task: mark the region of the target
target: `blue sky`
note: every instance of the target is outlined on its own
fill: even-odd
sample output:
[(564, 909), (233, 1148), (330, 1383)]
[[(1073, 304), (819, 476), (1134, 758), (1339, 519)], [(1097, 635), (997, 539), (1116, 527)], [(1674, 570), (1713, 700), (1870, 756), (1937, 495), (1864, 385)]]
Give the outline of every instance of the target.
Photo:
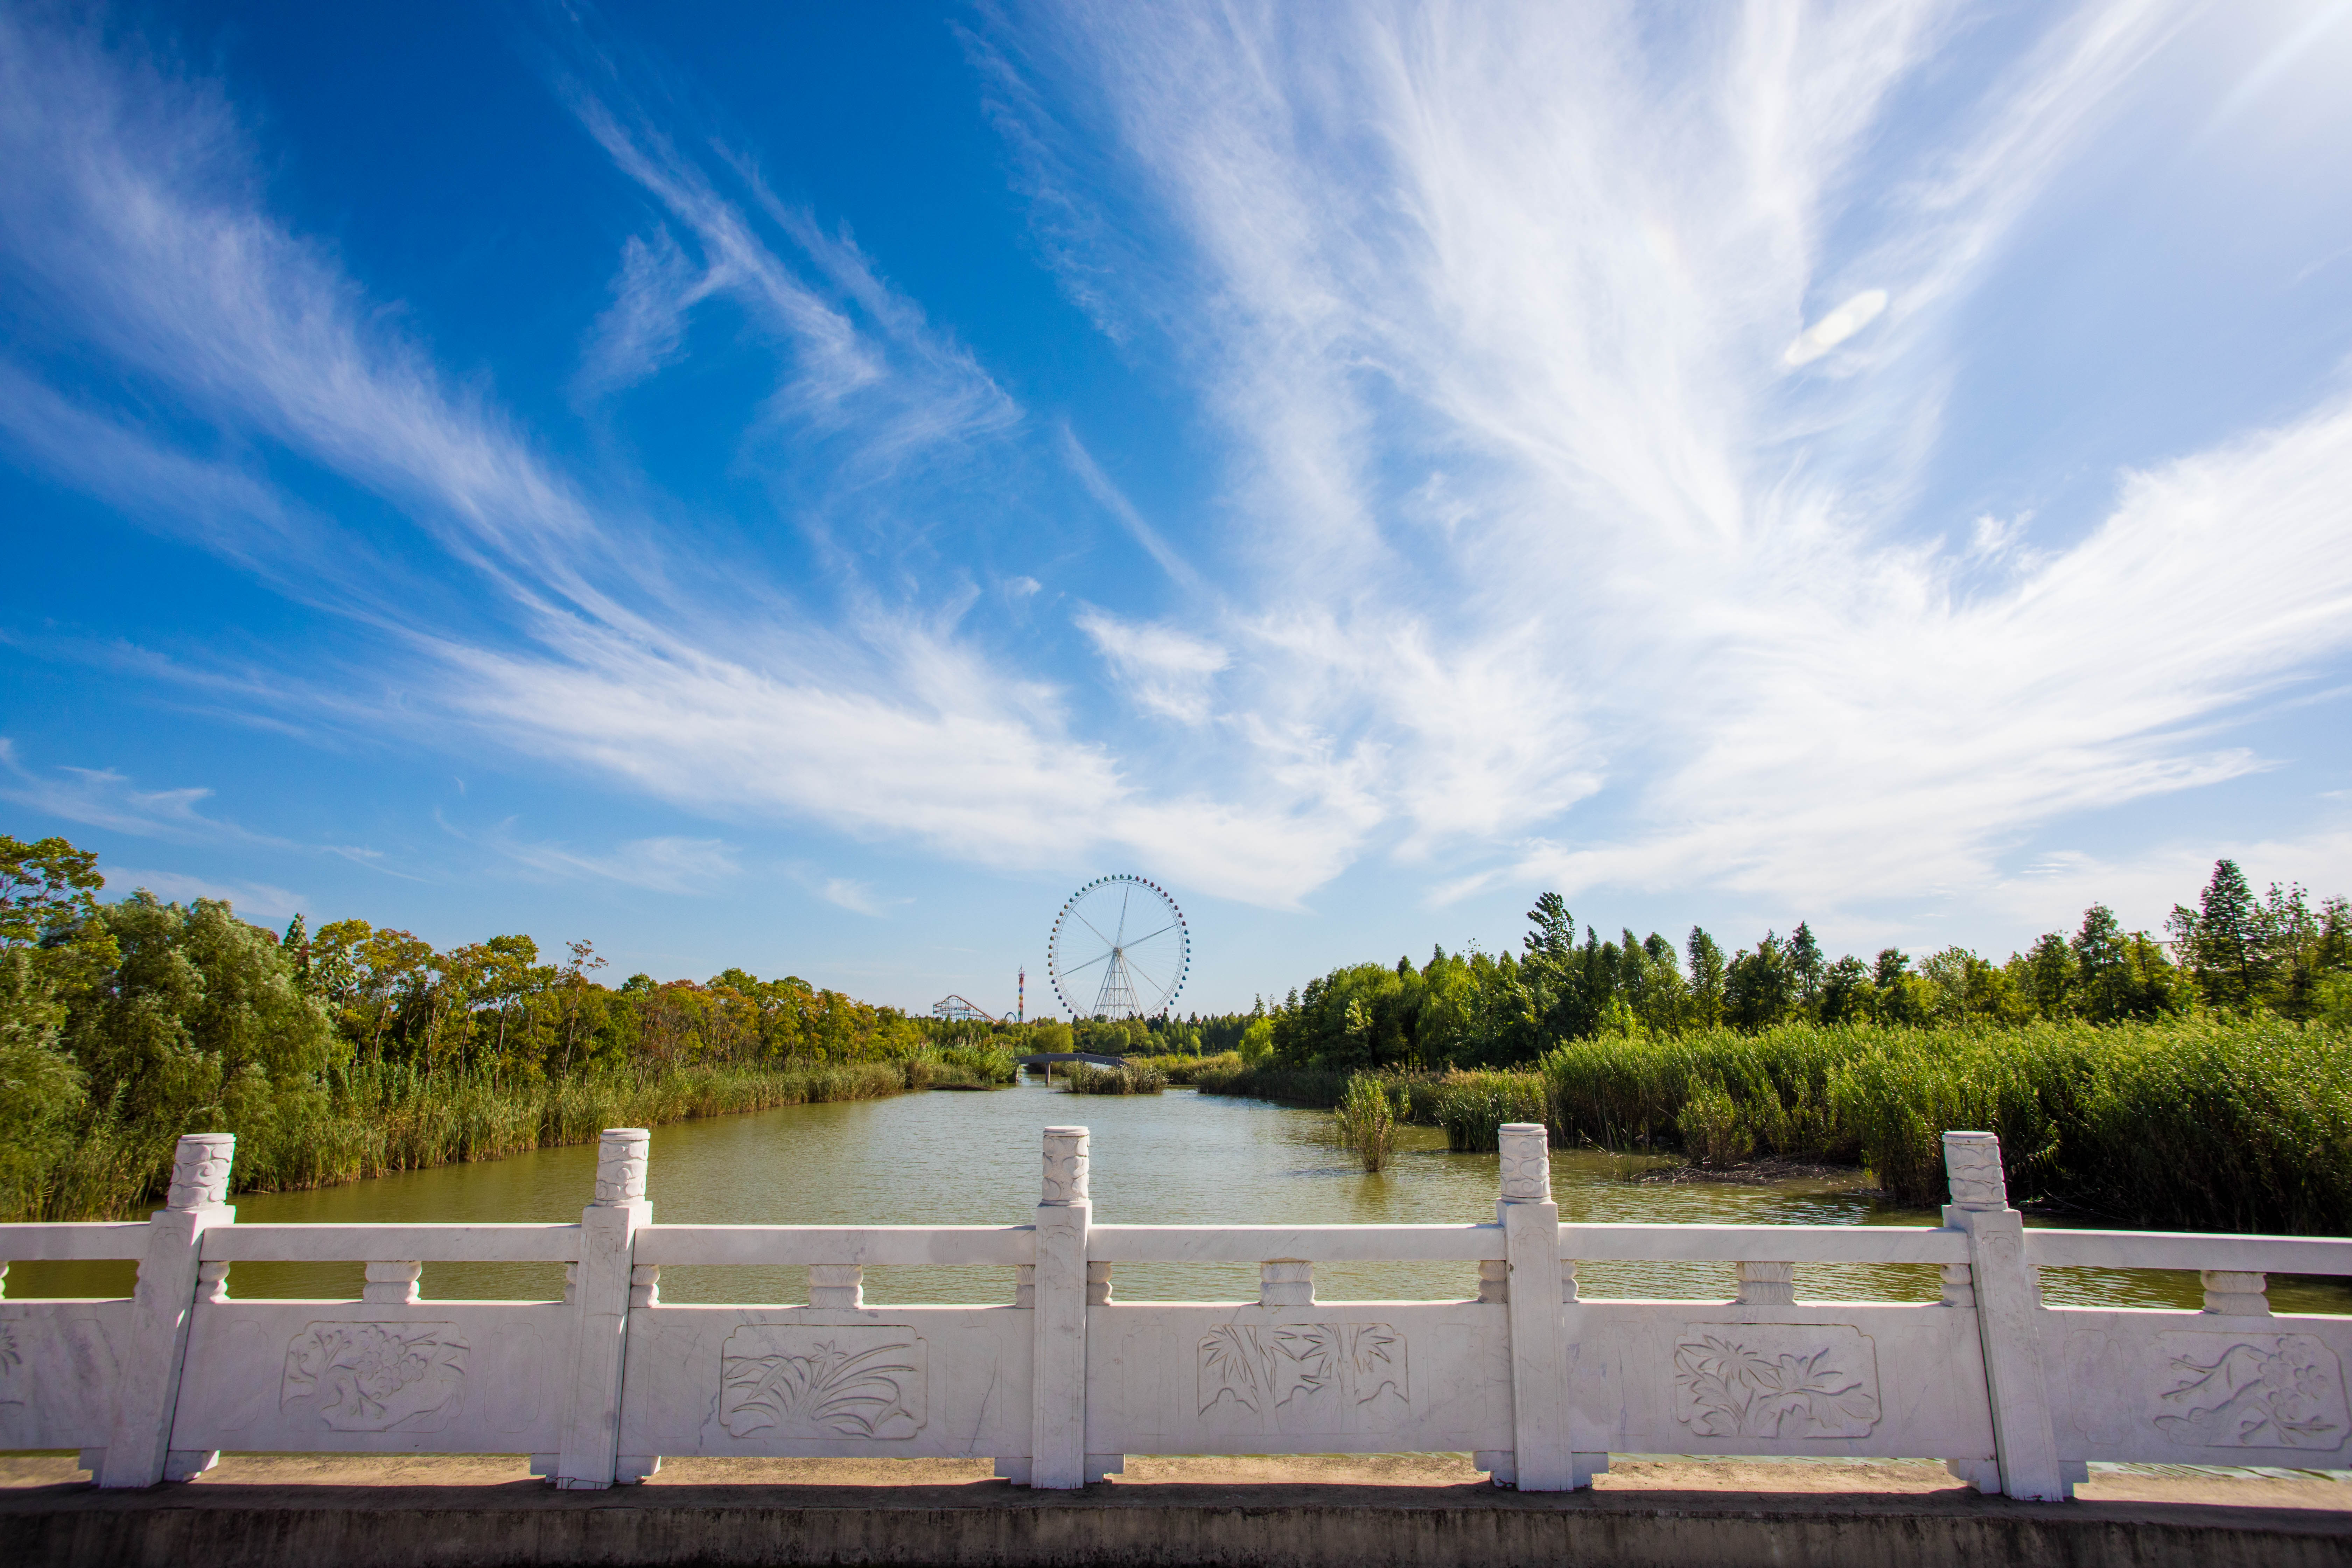
[(2255, 877), (2352, 889), (2352, 2), (1168, 7), (1119, 3), (992, 6), (0, 5), (0, 658), (6, 829), (99, 848), (117, 890), (231, 897), (251, 919), (363, 917), (450, 944), (507, 931), (594, 940), (620, 973), (789, 973), (916, 1008), (951, 990), (1001, 1006), (1069, 889), (1105, 870), (1142, 872), (1184, 900), (1196, 959), (1181, 1007), (1240, 1007), (1340, 962), (1517, 941), (1532, 895), (1552, 887), (1601, 930), (1708, 927), (1729, 947), (1809, 919), (1830, 950), (2012, 948), (2101, 899), (2150, 927), (2225, 854)]

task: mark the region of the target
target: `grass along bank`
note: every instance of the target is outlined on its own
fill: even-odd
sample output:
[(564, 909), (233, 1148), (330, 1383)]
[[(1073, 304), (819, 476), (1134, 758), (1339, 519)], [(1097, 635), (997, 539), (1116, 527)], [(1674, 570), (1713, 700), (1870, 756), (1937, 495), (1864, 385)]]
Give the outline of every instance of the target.
[[(1983, 1128), (2000, 1134), (2012, 1200), (2059, 1205), (2152, 1227), (2338, 1235), (2352, 1231), (2352, 1041), (2343, 1032), (2274, 1020), (2202, 1017), (2140, 1025), (2045, 1024), (1980, 1031), (1800, 1025), (1749, 1035), (1716, 1030), (1668, 1039), (1607, 1036), (1558, 1045), (1530, 1070), (1377, 1076), (1406, 1121), (1446, 1129), (1452, 1149), (1491, 1149), (1503, 1121), (1542, 1120), (1558, 1145), (1672, 1153), (1718, 1169), (1759, 1158), (1864, 1166), (1896, 1202), (1926, 1206), (1945, 1200), (1939, 1134), (1949, 1128)], [(1242, 1093), (1309, 1105), (1338, 1106), (1352, 1074), (1234, 1059), (1203, 1064), (1195, 1076), (1204, 1092)]]
[(1159, 1094), (1171, 1079), (1158, 1066), (1136, 1063), (1115, 1068), (1078, 1062), (1066, 1067), (1063, 1083), (1066, 1093), (1111, 1095)]
[[(427, 1078), (403, 1065), (364, 1066), (329, 1075), (318, 1095), (274, 1104), (268, 1116), (239, 1127), (233, 1191), (279, 1191), (327, 1185), (443, 1164), (499, 1158), (528, 1150), (590, 1142), (609, 1126), (646, 1126), (796, 1105), (877, 1099), (928, 1089), (1001, 1087), (1018, 1073), (1009, 1054), (949, 1048), (874, 1062), (677, 1068), (662, 1072), (591, 1071), (551, 1081), (494, 1082), (486, 1075), (443, 1072)], [(169, 1179), (173, 1135), (138, 1132), (102, 1120), (38, 1168), (19, 1167), (8, 1173), (19, 1203), (8, 1218), (44, 1220), (106, 1218), (135, 1215), (159, 1199)]]

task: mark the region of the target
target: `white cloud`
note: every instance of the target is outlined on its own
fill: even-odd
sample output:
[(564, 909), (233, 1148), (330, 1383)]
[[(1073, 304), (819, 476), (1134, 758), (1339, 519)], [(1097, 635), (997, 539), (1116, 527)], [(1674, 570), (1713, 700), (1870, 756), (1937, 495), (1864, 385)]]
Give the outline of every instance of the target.
[(1856, 294), (1831, 310), (1796, 337), (1783, 354), (1784, 363), (1793, 367), (1809, 363), (1842, 343), (1875, 320), (1885, 309), (1888, 297), (1884, 289), (1871, 289)]
[(445, 829), (464, 841), (488, 849), (531, 871), (562, 879), (604, 880), (659, 892), (690, 895), (708, 894), (714, 885), (735, 878), (741, 869), (732, 848), (718, 839), (659, 837), (621, 842), (605, 851), (583, 850), (560, 843), (531, 841), (514, 837), (510, 820), (486, 831), (467, 831), (436, 816)]
[[(1025, 58), (1082, 61), (1083, 83), (1036, 96), (1099, 102), (1124, 159), (1122, 201), (1143, 190), (1179, 241), (1148, 279), (1202, 394), (1224, 420), (1258, 601), (1216, 622), (1236, 655), (1220, 704), (1260, 735), (1322, 734), (1414, 851), (1465, 856), (1532, 832), (1492, 873), (1446, 879), (1448, 894), (1496, 880), (1731, 889), (1823, 908), (1926, 886), (1989, 889), (2002, 849), (2034, 823), (2237, 776), (2264, 763), (2209, 735), (2250, 697), (2322, 668), (2352, 643), (2352, 566), (2330, 499), (2352, 480), (2352, 414), (2335, 405), (2124, 479), (2116, 507), (2071, 549), (2035, 549), (2021, 521), (1973, 542), (2005, 572), (1989, 586), (1912, 536), (1914, 506), (1955, 364), (1949, 314), (2188, 13), (2180, 6), (2122, 0), (2051, 15), (2042, 34), (1925, 140), (1906, 93), (1956, 21), (1940, 4), (1761, 8), (1722, 28), (1674, 35), (1611, 7), (1481, 6), (1428, 16), (1381, 9), (1329, 16), (1070, 5), (1055, 12), (1065, 35)], [(1836, 377), (1784, 378), (1783, 357), (1805, 300), (1847, 300), (1798, 340), (1801, 359), (1846, 342)], [(1921, 153), (1912, 172), (1874, 165), (1897, 108)], [(1605, 833), (1560, 813), (1614, 785)], [(1866, 237), (1848, 260), (1825, 237), (1843, 225)], [(1419, 531), (1433, 496), (1443, 500), (1441, 530)], [(1906, 309), (1857, 338), (1889, 297)]]
[(130, 868), (107, 868), (108, 898), (127, 897), (132, 890), (143, 889), (165, 902), (192, 903), (199, 898), (228, 902), (239, 917), (249, 921), (285, 921), (297, 913), (310, 913), (315, 907), (310, 896), (267, 884), (246, 881), (220, 881), (166, 871)]
[(1087, 490), (1118, 521), (1173, 582), (1184, 588), (1198, 591), (1203, 586), (1198, 574), (1135, 508), (1125, 493), (1106, 476), (1087, 448), (1065, 423), (1059, 432), (1065, 458)]
[(215, 793), (205, 786), (142, 791), (126, 775), (113, 770), (62, 766), (48, 773), (37, 773), (22, 763), (11, 741), (0, 737), (0, 766), (14, 782), (0, 789), (0, 798), (67, 820), (140, 837), (189, 844), (228, 842), (284, 847), (288, 842), (205, 816), (197, 808)]
[(1084, 631), (1138, 702), (1147, 709), (1191, 725), (1201, 725), (1211, 717), (1213, 678), (1233, 662), (1225, 649), (1164, 626), (1125, 621), (1090, 605), (1076, 616), (1076, 624)]
[(829, 878), (822, 885), (821, 895), (828, 901), (851, 911), (879, 918), (885, 911), (869, 883), (851, 879)]
[[(738, 561), (692, 562), (387, 326), (334, 258), (268, 213), (233, 119), (213, 95), (0, 18), (0, 235), (30, 291), (156, 399), (392, 498), (504, 618), (486, 633), (338, 569), (331, 531), (250, 472), (190, 452), (131, 417), (94, 414), (19, 369), (0, 409), (21, 446), (77, 484), (162, 514), (301, 593), (322, 582), (398, 650), (403, 723), (539, 754), (724, 820), (782, 815), (994, 866), (1063, 866), (1114, 849), (1230, 896), (1290, 905), (1377, 844), (1433, 866), (1444, 891), (1507, 879), (1725, 888), (1823, 906), (1932, 886), (1998, 900), (2004, 851), (2032, 826), (2264, 766), (2212, 732), (2248, 702), (2341, 657), (2352, 632), (2352, 563), (2336, 521), (2352, 468), (2352, 411), (2333, 402), (2129, 474), (2103, 518), (1986, 521), (1958, 549), (1919, 505), (1960, 357), (1955, 313), (2188, 12), (2148, 0), (2033, 14), (2041, 34), (1973, 89), (1963, 73), (1919, 86), (1967, 19), (1955, 5), (1918, 1), (1753, 9), (1684, 33), (1612, 5), (1206, 10), (1073, 3), (976, 48), (1071, 291), (1129, 339), (1156, 329), (1225, 446), (1212, 527), (1144, 516), (1071, 432), (1038, 434), (1181, 595), (1098, 595), (1076, 622), (1138, 708), (1186, 724), (1184, 767), (1163, 773), (1027, 663), (958, 628), (964, 599), (887, 598), (837, 550), (848, 610), (828, 626)], [(663, 217), (628, 243), (579, 375), (593, 396), (658, 373), (687, 351), (694, 314), (722, 297), (774, 342), (780, 380), (748, 442), (795, 441), (794, 473), (846, 492), (926, 453), (988, 451), (1029, 429), (1020, 406), (842, 231), (776, 199), (749, 158), (656, 123), (609, 73), (567, 89), (582, 123)], [(698, 887), (732, 868), (719, 840), (670, 839), (595, 852), (534, 847), (542, 871)], [(388, 708), (352, 683), (287, 689), (306, 709), (384, 723)], [(1836, 356), (1791, 377), (1791, 342)], [(1808, 301), (1846, 301), (1807, 328)]]
[[(481, 589), (468, 610), (507, 616), (488, 633), (386, 586), (346, 605), (406, 658), (325, 679), (194, 677), (362, 727), (414, 726), (446, 742), (450, 718), (475, 721), (482, 740), (590, 767), (663, 798), (724, 814), (784, 814), (866, 836), (910, 838), (982, 863), (1069, 866), (1116, 846), (1200, 888), (1286, 903), (1343, 866), (1364, 825), (1322, 816), (1313, 773), (1211, 796), (1147, 792), (1106, 747), (1070, 736), (1056, 695), (1030, 674), (1002, 668), (917, 611), (887, 611), (861, 595), (837, 631), (817, 629), (759, 574), (667, 553), (644, 521), (597, 503), (484, 396), (451, 388), (421, 345), (395, 335), (326, 251), (294, 234), (263, 208), (241, 132), (214, 89), (102, 56), (93, 44), (0, 17), (0, 154), (20, 175), (0, 184), (0, 235), (19, 283), (142, 386), (247, 440), (273, 442), (400, 505)], [(675, 324), (699, 289), (726, 288), (788, 342), (793, 370), (770, 413), (852, 434), (843, 472), (866, 475), (918, 450), (1012, 429), (1019, 413), (972, 359), (886, 285), (854, 243), (772, 198), (743, 160), (719, 159), (752, 205), (741, 206), (625, 101), (574, 88), (572, 107), (619, 167), (659, 200), (703, 253), (693, 275), (655, 243), (634, 252), (586, 374), (613, 383), (649, 370), (676, 351)], [(329, 574), (337, 542), (299, 521), (278, 531), (270, 573), (299, 595)], [(656, 855), (616, 857), (533, 849), (543, 870), (570, 866), (658, 886), (692, 881)], [(152, 469), (247, 482), (189, 457), (156, 432), (121, 426), (118, 442)], [(802, 277), (760, 237), (752, 211), (793, 244), (835, 296)], [(26, 440), (68, 477), (94, 482), (63, 439)], [(275, 500), (254, 479), (237, 504), (257, 516)], [(1220, 825), (1229, 840), (1202, 850), (1192, 837), (1203, 821)], [(396, 700), (371, 695), (389, 672)]]

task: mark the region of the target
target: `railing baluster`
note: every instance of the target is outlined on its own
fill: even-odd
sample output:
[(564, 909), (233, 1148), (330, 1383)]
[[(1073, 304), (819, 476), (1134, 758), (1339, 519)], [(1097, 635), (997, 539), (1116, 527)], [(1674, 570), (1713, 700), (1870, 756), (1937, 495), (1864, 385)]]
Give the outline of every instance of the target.
[(813, 1309), (837, 1310), (862, 1310), (862, 1266), (813, 1265), (809, 1268), (809, 1306)]
[(1311, 1306), (1315, 1304), (1312, 1262), (1294, 1259), (1266, 1260), (1261, 1264), (1260, 1305), (1268, 1308)]
[(2203, 1311), (2211, 1314), (2249, 1317), (2267, 1317), (2273, 1315), (2267, 1294), (2267, 1274), (2260, 1272), (2228, 1270), (2201, 1270), (2200, 1279), (2204, 1292)]
[(362, 1300), (371, 1303), (417, 1304), (421, 1299), (419, 1284), (424, 1267), (420, 1261), (373, 1261), (366, 1264)]
[(1968, 1264), (1947, 1264), (1940, 1266), (1941, 1282), (1941, 1305), (1949, 1308), (1973, 1310), (1977, 1304), (1971, 1271)]
[(1737, 1305), (1785, 1306), (1793, 1304), (1793, 1264), (1787, 1262), (1741, 1261), (1737, 1266), (1738, 1279)]

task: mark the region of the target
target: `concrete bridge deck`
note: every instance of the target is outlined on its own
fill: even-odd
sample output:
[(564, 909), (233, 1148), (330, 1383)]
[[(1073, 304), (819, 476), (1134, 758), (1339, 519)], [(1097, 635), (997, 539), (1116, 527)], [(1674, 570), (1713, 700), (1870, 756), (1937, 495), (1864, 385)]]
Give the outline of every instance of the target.
[(2073, 1503), (2030, 1503), (1974, 1494), (1932, 1462), (1624, 1459), (1584, 1493), (1517, 1494), (1482, 1483), (1465, 1455), (1130, 1458), (1126, 1474), (1073, 1493), (1031, 1492), (986, 1477), (986, 1460), (688, 1460), (672, 1462), (647, 1484), (604, 1492), (558, 1491), (527, 1477), (520, 1457), (232, 1456), (195, 1483), (104, 1493), (77, 1480), (71, 1456), (0, 1459), (0, 1559), (16, 1568), (127, 1563), (189, 1568), (403, 1564), (863, 1563), (1295, 1565), (1298, 1568), (1438, 1568), (1601, 1563), (1630, 1568), (1705, 1568), (1767, 1563), (1932, 1568), (1967, 1563), (2300, 1568), (2352, 1562), (2351, 1486), (2319, 1476), (2096, 1472)]

